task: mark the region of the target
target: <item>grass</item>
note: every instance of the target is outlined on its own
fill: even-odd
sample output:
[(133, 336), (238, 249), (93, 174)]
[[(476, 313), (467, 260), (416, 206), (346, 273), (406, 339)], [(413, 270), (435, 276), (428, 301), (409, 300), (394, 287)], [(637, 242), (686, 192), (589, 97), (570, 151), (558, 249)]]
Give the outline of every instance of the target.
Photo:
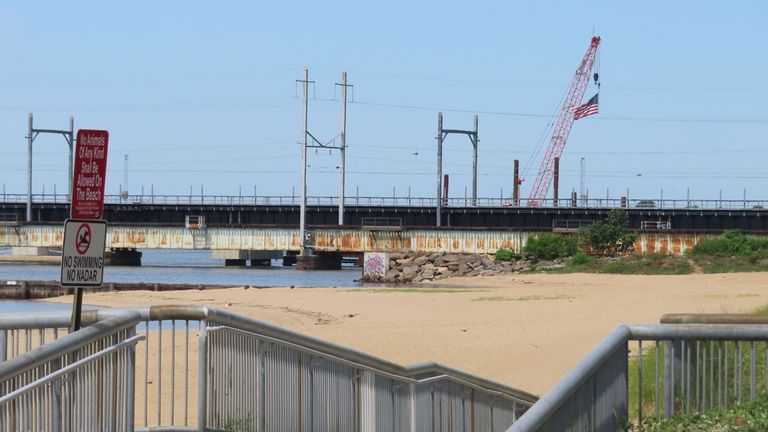
[(527, 301), (554, 300), (567, 299), (572, 299), (576, 296), (568, 295), (527, 295), (525, 296), (512, 297), (504, 296), (498, 296), (480, 297), (471, 300), (474, 301), (520, 301), (518, 302)]
[[(630, 420), (627, 430), (634, 431), (759, 431), (768, 430), (768, 397), (766, 393), (766, 381), (768, 377), (765, 353), (768, 348), (765, 342), (760, 342), (755, 345), (757, 355), (755, 368), (758, 398), (754, 401), (748, 401), (750, 392), (749, 383), (751, 344), (747, 342), (741, 345), (742, 404), (737, 402), (738, 398), (733, 392), (734, 365), (732, 360), (740, 357), (734, 342), (723, 346), (718, 342), (700, 342), (697, 346), (701, 355), (699, 364), (704, 364), (703, 351), (708, 352), (707, 371), (712, 364), (718, 371), (718, 352), (724, 357), (727, 353), (730, 363), (725, 371), (729, 378), (728, 382), (727, 407), (711, 409), (708, 401), (706, 413), (697, 413), (697, 395), (702, 394), (709, 395), (712, 402), (717, 401), (719, 396), (712, 392), (716, 387), (719, 377), (717, 373), (710, 375), (712, 380), (706, 383), (697, 380), (693, 371), (689, 401), (684, 400), (681, 389), (676, 392), (675, 409), (678, 415), (670, 419), (664, 419), (664, 358), (665, 344), (644, 346), (642, 360), (642, 398), (643, 414), (642, 427), (638, 425), (638, 413), (640, 381), (640, 359), (635, 350), (635, 357), (630, 359), (628, 383)], [(660, 416), (656, 417), (656, 380), (660, 383), (658, 408)], [(659, 377), (655, 374), (657, 353), (659, 360)], [(699, 394), (699, 384), (702, 390)], [(768, 310), (768, 306), (762, 309)]]
[(768, 271), (768, 263), (761, 265), (760, 261), (753, 262), (746, 257), (739, 256), (723, 257), (711, 255), (693, 255), (691, 258), (698, 266), (702, 268), (703, 272), (708, 274), (719, 273), (753, 272)]
[(756, 315), (760, 315), (764, 316), (768, 315), (768, 305), (764, 305), (756, 310), (755, 313)]
[(768, 394), (764, 393), (754, 400), (737, 403), (733, 408), (726, 410), (718, 409), (705, 413), (694, 413), (686, 414), (667, 419), (648, 418), (641, 427), (633, 427), (628, 430), (641, 430), (647, 432), (675, 432), (679, 431), (726, 432), (734, 431), (745, 432), (758, 432), (768, 430)]
[(450, 293), (483, 292), (488, 291), (483, 289), (474, 289), (452, 288), (433, 288), (409, 287), (399, 288), (393, 287), (391, 288), (382, 288), (362, 289), (348, 290), (355, 292), (360, 292), (377, 294), (388, 293), (418, 293), (427, 294)]
[(656, 254), (641, 255), (638, 254), (609, 259), (599, 257), (578, 255), (578, 259), (573, 259), (565, 268), (559, 269), (547, 270), (546, 273), (595, 273), (618, 274), (661, 275), (683, 275), (693, 273), (693, 267), (687, 258), (674, 255)]

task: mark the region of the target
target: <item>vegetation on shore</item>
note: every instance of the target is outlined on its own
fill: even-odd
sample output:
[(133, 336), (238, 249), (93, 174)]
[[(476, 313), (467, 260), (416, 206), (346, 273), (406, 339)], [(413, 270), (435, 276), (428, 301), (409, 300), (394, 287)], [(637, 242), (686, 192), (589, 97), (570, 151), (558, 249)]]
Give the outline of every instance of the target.
[(711, 273), (768, 271), (768, 239), (748, 235), (735, 231), (728, 231), (718, 237), (700, 242), (683, 256), (664, 254), (634, 254), (634, 245), (637, 235), (627, 231), (628, 217), (622, 209), (613, 209), (606, 218), (580, 230), (577, 235), (567, 234), (543, 233), (530, 237), (520, 256), (507, 249), (499, 249), (495, 255), (496, 261), (510, 261), (526, 259), (535, 264), (528, 270), (534, 272), (543, 271), (553, 273), (571, 273), (575, 272), (592, 273), (662, 275), (682, 275), (694, 273)]

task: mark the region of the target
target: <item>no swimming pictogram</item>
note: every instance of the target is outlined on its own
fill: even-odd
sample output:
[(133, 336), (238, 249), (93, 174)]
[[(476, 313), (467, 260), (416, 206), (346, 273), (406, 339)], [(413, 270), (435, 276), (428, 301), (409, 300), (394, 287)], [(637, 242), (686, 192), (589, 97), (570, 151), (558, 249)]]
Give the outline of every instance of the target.
[(83, 255), (87, 253), (89, 249), (91, 242), (92, 235), (90, 226), (88, 223), (84, 223), (79, 226), (77, 231), (76, 238), (76, 250), (79, 255)]

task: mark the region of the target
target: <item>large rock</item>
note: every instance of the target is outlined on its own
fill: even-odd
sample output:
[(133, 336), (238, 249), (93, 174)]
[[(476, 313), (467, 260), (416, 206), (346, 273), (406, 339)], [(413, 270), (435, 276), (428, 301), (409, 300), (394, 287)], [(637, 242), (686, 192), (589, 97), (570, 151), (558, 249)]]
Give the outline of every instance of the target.
[(470, 270), (470, 265), (464, 262), (459, 263), (459, 264), (457, 269), (459, 273), (463, 275), (464, 274), (468, 273)]
[(413, 265), (420, 266), (422, 266), (426, 264), (430, 261), (428, 256), (421, 256), (414, 258), (412, 261)]
[(481, 254), (480, 259), (481, 262), (484, 267), (489, 268), (495, 265), (495, 261), (492, 259), (487, 255), (482, 255)]
[(401, 272), (397, 269), (390, 269), (390, 270), (386, 272), (383, 278), (385, 282), (389, 281), (393, 281), (397, 279), (401, 274)]

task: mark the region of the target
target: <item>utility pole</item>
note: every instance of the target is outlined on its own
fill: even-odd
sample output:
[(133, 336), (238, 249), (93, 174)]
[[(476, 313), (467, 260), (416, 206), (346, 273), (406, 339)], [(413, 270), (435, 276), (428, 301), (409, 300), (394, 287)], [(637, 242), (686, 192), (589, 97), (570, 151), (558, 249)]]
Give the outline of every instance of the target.
[[(344, 211), (345, 175), (346, 124), (347, 92), (347, 88), (353, 86), (347, 83), (347, 72), (342, 72), (342, 83), (336, 83), (342, 87), (342, 99), (341, 130), (338, 135), (325, 144), (321, 142), (308, 131), (308, 86), (316, 82), (309, 80), (309, 71), (304, 69), (304, 80), (296, 80), (303, 84), (303, 102), (302, 145), (302, 176), (300, 222), (301, 250), (301, 256), (311, 255), (311, 250), (307, 247), (306, 216), (307, 192), (307, 148), (338, 149), (341, 153), (341, 162), (340, 166), (341, 172), (339, 202), (339, 225), (343, 224)], [(335, 144), (336, 138), (340, 139), (340, 144)]]
[(340, 179), (339, 206), (339, 218), (338, 225), (344, 225), (344, 211), (345, 189), (345, 162), (346, 140), (347, 108), (347, 88), (352, 86), (347, 83), (347, 72), (342, 72), (341, 83), (337, 83), (336, 85), (341, 86), (341, 95), (342, 99), (341, 112), (340, 152), (340, 168), (341, 172)]
[(123, 188), (121, 192), (121, 199), (125, 198), (126, 199), (127, 199), (129, 195), (128, 180), (128, 170), (129, 158), (128, 154), (124, 154), (124, 171), (123, 175), (124, 179)]
[(586, 195), (586, 186), (585, 159), (583, 156), (580, 161), (580, 196), (582, 203), (582, 205), (586, 205), (587, 196)]
[(305, 249), (306, 223), (307, 184), (307, 164), (308, 112), (308, 96), (309, 72), (305, 67), (304, 74), (304, 79), (299, 82), (303, 82), (303, 110), (302, 133), (302, 149), (301, 153), (302, 173), (301, 191), (300, 214), (300, 241), (301, 255), (304, 256), (308, 255), (308, 251)]
[(437, 153), (437, 192), (436, 199), (437, 197), (436, 208), (436, 226), (441, 226), (442, 200), (442, 156), (443, 134), (443, 119), (442, 112), (438, 112), (438, 127), (437, 140), (438, 146)]
[(28, 130), (27, 139), (28, 149), (27, 180), (28, 184), (27, 193), (27, 203), (26, 221), (32, 221), (32, 169), (33, 143), (37, 136), (41, 133), (59, 134), (64, 137), (68, 145), (69, 150), (68, 167), (68, 191), (67, 193), (68, 199), (71, 203), (71, 198), (73, 175), (73, 163), (74, 133), (74, 118), (70, 115), (69, 122), (69, 130), (45, 129), (35, 129), (33, 126), (33, 113), (28, 113)]
[(442, 206), (441, 202), (442, 178), (442, 150), (444, 138), (451, 134), (463, 134), (468, 136), (473, 147), (472, 188), (472, 205), (477, 207), (477, 165), (478, 139), (478, 116), (474, 114), (473, 123), (474, 127), (473, 130), (443, 129), (443, 117), (442, 112), (438, 112), (438, 133), (436, 138), (438, 142), (437, 169), (437, 194), (436, 215), (436, 226), (441, 226), (441, 220)]

